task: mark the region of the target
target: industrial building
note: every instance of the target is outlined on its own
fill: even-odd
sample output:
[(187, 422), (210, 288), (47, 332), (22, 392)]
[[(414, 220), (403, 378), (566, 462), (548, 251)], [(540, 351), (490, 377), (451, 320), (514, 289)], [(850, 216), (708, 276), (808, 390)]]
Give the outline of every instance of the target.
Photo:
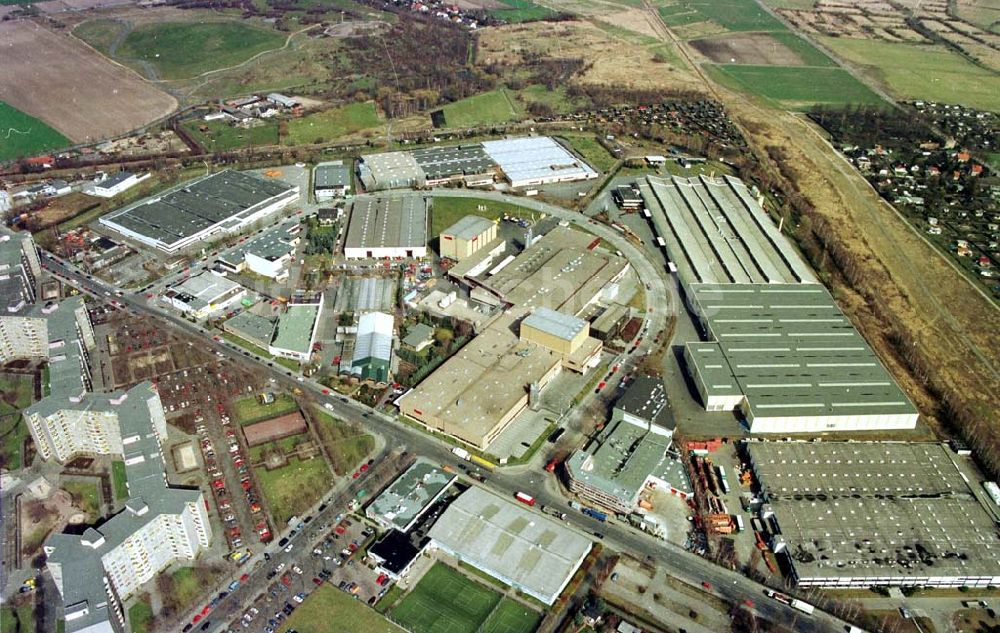
[(820, 284), (695, 284), (688, 289), (688, 300), (709, 341), (685, 345), (686, 366), (707, 411), (739, 410), (753, 433), (809, 433), (856, 430), (911, 429), (916, 426), (918, 411), (834, 301), (828, 291)]
[(1000, 532), (995, 511), (966, 472), (972, 474), (968, 460), (949, 451), (945, 444), (889, 442), (747, 442), (746, 447), (764, 499), (761, 514), (771, 529), (771, 545), (776, 554), (787, 558), (799, 587), (862, 588), (877, 586), (984, 587), (1000, 585)]
[(384, 530), (394, 529), (407, 533), (425, 512), (443, 495), (456, 479), (454, 474), (447, 473), (424, 458), (419, 459), (401, 475), (384, 491), (369, 504), (365, 511), (367, 517), (378, 523)]
[(313, 192), (317, 203), (345, 197), (351, 193), (351, 185), (352, 177), (350, 167), (345, 165), (343, 161), (331, 161), (317, 164), (313, 171)]
[(323, 297), (321, 293), (316, 300), (309, 302), (287, 304), (285, 311), (281, 313), (275, 326), (271, 340), (267, 348), (270, 354), (277, 357), (291, 359), (304, 364), (310, 360), (318, 331), (323, 304)]
[(429, 547), (439, 549), (549, 606), (553, 604), (584, 560), (592, 546), (590, 540), (552, 518), (533, 511), (474, 485), (451, 503), (429, 532), (431, 540)]
[(91, 192), (94, 196), (105, 198), (110, 198), (124, 192), (143, 181), (151, 177), (151, 173), (147, 173), (140, 175), (125, 171), (120, 172), (107, 177), (95, 183)]
[(579, 328), (575, 317), (600, 297), (603, 290), (618, 281), (628, 271), (627, 261), (615, 255), (591, 250), (593, 236), (565, 227), (555, 227), (493, 275), (465, 277), (467, 283), (473, 286), (473, 298), (505, 307), (505, 311), (415, 388), (397, 400), (401, 412), (431, 430), (449, 435), (479, 450), (485, 450), (528, 405), (531, 392), (539, 393), (565, 368), (584, 372), (600, 352), (600, 342), (588, 337), (575, 349), (572, 343), (580, 334), (572, 334), (570, 344), (557, 347), (573, 350), (568, 354), (557, 352), (530, 339), (536, 334), (546, 341), (545, 328), (533, 330), (529, 323), (527, 340), (517, 334), (523, 326), (522, 319), (543, 308), (562, 313), (555, 321), (564, 320)]
[(356, 338), (351, 361), (351, 373), (362, 380), (383, 383), (389, 380), (392, 358), (394, 319), (392, 315), (380, 312), (367, 312), (359, 318)]
[(433, 344), (435, 329), (429, 325), (422, 323), (418, 323), (411, 327), (401, 342), (402, 346), (415, 352), (419, 352)]
[(460, 183), (469, 186), (493, 184), (498, 165), (485, 153), (482, 144), (436, 147), (414, 150), (410, 153), (423, 173), (424, 185), (428, 187), (452, 183)]
[(238, 233), (296, 203), (299, 198), (299, 188), (279, 180), (268, 179), (251, 173), (226, 170), (199, 178), (101, 217), (100, 223), (110, 229), (141, 243), (168, 253), (174, 253), (204, 241)]
[(362, 156), (356, 166), (358, 177), (367, 192), (391, 189), (422, 187), (425, 183), (425, 176), (411, 152), (396, 151)]
[(538, 136), (482, 142), (485, 153), (498, 164), (505, 177), (513, 188), (519, 188), (574, 181), (596, 179), (599, 175), (586, 163), (550, 137)]
[(669, 410), (665, 388), (660, 378), (643, 375), (633, 381), (615, 403), (610, 421), (596, 438), (584, 449), (575, 452), (564, 462), (570, 490), (582, 499), (619, 513), (628, 514), (637, 510), (642, 492), (649, 486), (667, 490), (686, 497), (692, 491), (681, 462), (669, 454), (675, 423)]
[(711, 178), (703, 176), (689, 178), (649, 176), (637, 183), (656, 236), (661, 238), (684, 287), (693, 283), (732, 283), (741, 284), (784, 283), (818, 283), (812, 272), (787, 239), (783, 236), (742, 181), (732, 177)]
[(208, 271), (202, 271), (170, 287), (162, 293), (161, 297), (163, 301), (182, 312), (196, 319), (203, 319), (238, 302), (246, 296), (246, 289), (231, 280)]
[(497, 222), (476, 215), (467, 215), (441, 233), (439, 237), (439, 249), (441, 257), (445, 257), (458, 261), (468, 258), (497, 239)]
[(347, 259), (370, 258), (419, 258), (427, 256), (427, 215), (426, 200), (414, 197), (363, 197), (354, 199), (351, 205), (350, 217), (344, 247), (344, 254)]
[(533, 343), (561, 355), (567, 368), (582, 373), (598, 364), (603, 347), (600, 341), (589, 337), (589, 324), (581, 318), (544, 307), (537, 308), (521, 321), (519, 332), (520, 340)]
[(273, 336), (275, 324), (275, 320), (247, 311), (243, 311), (225, 321), (222, 326), (223, 330), (236, 336), (262, 349), (267, 349)]
[[(160, 443), (166, 436), (165, 415), (155, 388), (146, 381), (127, 391), (110, 394), (89, 394), (79, 401), (55, 392), (34, 406), (32, 432), (36, 433), (36, 421), (53, 428), (78, 415), (108, 418), (104, 422), (78, 429), (84, 434), (98, 428), (109, 432), (108, 451), (97, 451), (121, 456), (124, 460), (129, 498), (121, 512), (80, 533), (53, 534), (45, 543), (46, 566), (63, 601), (67, 632), (110, 633), (124, 628), (123, 602), (158, 573), (178, 561), (195, 559), (201, 550), (209, 546), (212, 532), (203, 494), (199, 489), (175, 488), (168, 485)], [(79, 446), (78, 450), (91, 452), (92, 442), (90, 448)], [(58, 437), (46, 432), (39, 437)]]
[(283, 281), (288, 278), (290, 264), (294, 260), (297, 246), (301, 239), (297, 222), (292, 221), (278, 228), (264, 232), (221, 254), (218, 258), (218, 264), (226, 271), (236, 273), (247, 271), (278, 281)]

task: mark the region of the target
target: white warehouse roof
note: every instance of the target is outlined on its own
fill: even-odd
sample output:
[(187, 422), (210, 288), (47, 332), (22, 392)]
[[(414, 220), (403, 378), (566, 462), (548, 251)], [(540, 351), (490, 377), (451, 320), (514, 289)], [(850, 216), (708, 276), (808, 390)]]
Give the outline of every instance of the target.
[(483, 146), (487, 154), (498, 164), (513, 186), (519, 186), (596, 178), (598, 174), (589, 166), (550, 137), (527, 137), (483, 142)]

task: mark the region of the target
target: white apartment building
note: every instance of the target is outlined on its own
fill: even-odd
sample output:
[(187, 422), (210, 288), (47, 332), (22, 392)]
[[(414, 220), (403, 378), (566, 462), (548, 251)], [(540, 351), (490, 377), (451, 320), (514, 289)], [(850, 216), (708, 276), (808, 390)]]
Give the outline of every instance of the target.
[(46, 319), (26, 316), (0, 316), (0, 363), (5, 363), (17, 359), (43, 358), (48, 356), (48, 341), (47, 324)]

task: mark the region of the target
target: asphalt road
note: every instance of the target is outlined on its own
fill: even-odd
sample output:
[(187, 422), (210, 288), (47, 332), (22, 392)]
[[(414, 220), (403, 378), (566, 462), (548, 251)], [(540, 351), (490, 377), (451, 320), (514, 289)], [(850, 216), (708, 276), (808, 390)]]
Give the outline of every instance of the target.
[[(364, 405), (333, 395), (324, 395), (322, 386), (239, 348), (223, 340), (213, 341), (215, 333), (180, 317), (141, 295), (124, 294), (117, 296), (115, 287), (94, 279), (48, 253), (43, 260), (48, 269), (69, 283), (101, 299), (117, 301), (120, 306), (136, 313), (150, 315), (203, 340), (207, 346), (235, 358), (242, 356), (260, 363), (281, 383), (306, 390), (334, 415), (364, 424), (384, 437), (387, 446), (453, 465), (459, 462), (450, 449), (428, 435), (401, 423), (393, 417), (373, 411)], [(566, 524), (587, 534), (602, 533), (607, 546), (643, 559), (648, 555), (668, 569), (674, 577), (697, 587), (703, 582), (711, 583), (713, 593), (726, 600), (738, 603), (746, 599), (752, 600), (758, 615), (776, 622), (799, 620), (796, 630), (808, 633), (823, 631), (845, 631), (845, 622), (819, 610), (811, 617), (803, 619), (802, 614), (763, 595), (763, 586), (671, 544), (653, 538), (628, 526), (602, 523), (574, 511), (569, 511)], [(590, 222), (585, 216), (527, 198), (519, 199), (517, 203), (581, 225), (611, 243), (629, 259), (643, 281), (651, 285), (646, 299), (653, 316), (650, 331), (654, 333), (662, 329), (666, 321), (665, 298), (669, 296), (667, 272), (651, 263), (647, 253), (607, 226)], [(522, 468), (489, 474), (488, 488), (510, 498), (519, 490), (533, 495), (541, 504), (556, 507), (568, 506), (565, 498), (548, 490), (541, 473)], [(258, 587), (263, 587), (267, 566), (262, 566), (251, 573), (251, 590), (239, 591), (219, 604), (214, 612), (228, 617), (222, 621), (215, 621), (219, 616), (208, 615), (213, 629), (221, 627), (234, 615), (248, 606)], [(225, 589), (229, 579), (205, 593), (205, 603)], [(327, 521), (344, 508), (331, 505), (317, 522)], [(367, 474), (351, 483), (349, 490), (357, 491), (365, 485)], [(468, 197), (505, 198), (499, 194), (468, 192)], [(201, 609), (202, 601), (181, 623), (186, 622)], [(412, 192), (416, 195), (433, 197), (436, 192)], [(284, 552), (280, 552), (270, 566), (283, 559)], [(449, 195), (467, 193), (448, 191)], [(267, 549), (278, 550), (275, 543)], [(252, 560), (241, 569), (254, 565)], [(285, 534), (277, 534), (275, 542)]]

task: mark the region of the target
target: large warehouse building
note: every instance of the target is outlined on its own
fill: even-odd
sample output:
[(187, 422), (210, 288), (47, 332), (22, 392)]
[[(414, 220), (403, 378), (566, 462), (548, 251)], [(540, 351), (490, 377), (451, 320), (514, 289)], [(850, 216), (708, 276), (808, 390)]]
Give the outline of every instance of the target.
[(439, 549), (549, 606), (555, 602), (591, 549), (590, 540), (552, 518), (533, 511), (478, 487), (473, 486), (459, 496), (447, 509), (430, 530), (431, 547)]
[(203, 319), (230, 306), (239, 301), (246, 295), (246, 289), (225, 277), (207, 271), (203, 271), (169, 287), (162, 295), (163, 301), (196, 319)]
[(371, 258), (418, 258), (427, 256), (427, 209), (425, 199), (409, 196), (405, 197), (366, 197), (356, 198), (351, 205), (350, 218), (345, 239), (344, 254), (348, 259)]
[(298, 230), (299, 222), (289, 221), (279, 229), (271, 230), (252, 238), (232, 249), (221, 254), (217, 262), (227, 271), (237, 273), (246, 270), (265, 277), (279, 281), (287, 280), (290, 265), (294, 258), (296, 248), (301, 238)]
[(289, 359), (304, 363), (310, 360), (320, 325), (323, 302), (323, 297), (321, 293), (313, 302), (289, 304), (284, 312), (280, 315), (273, 331), (273, 335), (268, 348), (269, 353), (275, 356)]
[(858, 332), (834, 302), (828, 291), (820, 284), (693, 284), (689, 289), (689, 301), (710, 342), (686, 344), (685, 352), (686, 366), (708, 411), (740, 410), (753, 433), (811, 433), (854, 430), (913, 429), (919, 413)]
[(803, 587), (862, 588), (877, 586), (987, 587), (1000, 585), (1000, 536), (995, 505), (981, 494), (968, 463), (939, 443), (865, 442), (748, 442), (746, 446), (766, 503), (762, 514), (775, 529), (771, 544), (776, 553), (787, 557), (798, 584)]
[(237, 233), (297, 202), (299, 198), (299, 188), (279, 180), (267, 179), (251, 173), (226, 170), (185, 183), (152, 198), (148, 198), (102, 217), (99, 223), (125, 236), (168, 253), (174, 253), (210, 238)]
[(487, 141), (482, 144), (486, 154), (496, 162), (512, 187), (520, 188), (565, 182), (594, 179), (598, 177), (597, 172), (552, 138), (543, 136)]
[(441, 233), (439, 237), (439, 248), (441, 257), (446, 257), (458, 261), (468, 258), (497, 239), (497, 222), (479, 216), (469, 215), (464, 217)]

